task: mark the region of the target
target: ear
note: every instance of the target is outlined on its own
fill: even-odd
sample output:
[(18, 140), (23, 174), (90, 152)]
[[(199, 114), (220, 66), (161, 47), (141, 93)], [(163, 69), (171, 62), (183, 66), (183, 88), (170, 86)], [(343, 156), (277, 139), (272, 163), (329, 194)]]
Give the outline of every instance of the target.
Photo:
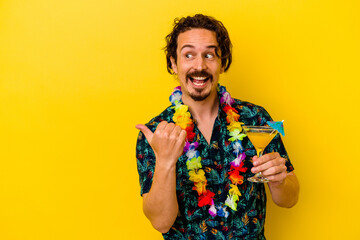
[(171, 64), (172, 70), (173, 70), (175, 74), (178, 74), (177, 67), (175, 60), (173, 57), (170, 57)]

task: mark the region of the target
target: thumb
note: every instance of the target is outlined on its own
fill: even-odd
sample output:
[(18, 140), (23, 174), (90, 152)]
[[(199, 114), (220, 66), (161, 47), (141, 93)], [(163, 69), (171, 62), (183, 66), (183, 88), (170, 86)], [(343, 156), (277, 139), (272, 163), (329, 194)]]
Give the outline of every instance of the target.
[(145, 136), (149, 143), (151, 142), (153, 136), (153, 132), (146, 126), (142, 124), (137, 124), (135, 127), (141, 131)]

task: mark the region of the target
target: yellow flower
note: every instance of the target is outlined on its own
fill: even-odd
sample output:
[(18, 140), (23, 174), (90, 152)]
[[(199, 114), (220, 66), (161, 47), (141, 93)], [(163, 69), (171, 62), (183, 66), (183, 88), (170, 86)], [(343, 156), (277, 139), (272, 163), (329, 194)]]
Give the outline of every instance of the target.
[(188, 106), (186, 105), (180, 104), (175, 106), (175, 111), (179, 113), (183, 113), (188, 112)]
[(238, 185), (230, 184), (231, 188), (229, 191), (229, 194), (232, 195), (236, 195), (241, 196), (241, 194), (237, 186)]
[(188, 171), (189, 170), (198, 169), (202, 168), (201, 161), (201, 157), (199, 156), (200, 157), (195, 158), (197, 157), (192, 158), (192, 159), (187, 161), (186, 163)]
[(242, 123), (235, 121), (231, 122), (227, 127), (228, 131), (230, 132), (235, 130), (239, 130), (241, 133), (242, 129), (241, 125)]
[(228, 195), (228, 196), (225, 202), (225, 205), (231, 208), (232, 210), (237, 211), (237, 202), (239, 198), (237, 195)]
[(173, 116), (173, 121), (179, 126), (183, 129), (185, 129), (192, 124), (191, 116), (189, 112), (188, 111), (188, 106), (184, 105), (180, 105), (176, 110)]
[(205, 172), (201, 169), (197, 171), (193, 170), (189, 172), (190, 177), (189, 180), (193, 182), (202, 182), (206, 181)]

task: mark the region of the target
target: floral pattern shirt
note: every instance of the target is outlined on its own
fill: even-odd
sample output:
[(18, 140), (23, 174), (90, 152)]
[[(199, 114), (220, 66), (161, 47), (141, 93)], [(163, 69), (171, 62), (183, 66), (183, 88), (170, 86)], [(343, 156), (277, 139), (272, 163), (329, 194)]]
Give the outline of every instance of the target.
[[(241, 141), (246, 155), (244, 162), (248, 170), (244, 175), (244, 183), (239, 188), (241, 195), (236, 212), (227, 207), (229, 214), (227, 218), (218, 216), (212, 217), (208, 212), (208, 206), (198, 207), (198, 193), (192, 189), (194, 184), (190, 181), (186, 163), (187, 158), (184, 154), (178, 159), (176, 173), (177, 173), (176, 188), (179, 207), (179, 214), (172, 227), (167, 233), (163, 234), (164, 239), (179, 240), (189, 239), (193, 240), (212, 239), (265, 239), (264, 232), (264, 226), (266, 210), (266, 197), (264, 184), (250, 182), (245, 179), (253, 175), (250, 170), (252, 166), (250, 159), (256, 155), (256, 151), (247, 137)], [(227, 175), (231, 163), (234, 159), (227, 129), (226, 114), (220, 105), (218, 115), (214, 124), (210, 144), (205, 139), (195, 124), (194, 131), (196, 135), (195, 139), (199, 144), (198, 150), (202, 159), (202, 165), (208, 182), (207, 189), (215, 193), (214, 204), (223, 206), (231, 183)], [(138, 138), (136, 152), (138, 171), (142, 194), (150, 191), (155, 165), (155, 155), (144, 135), (140, 131)], [(240, 116), (239, 121), (247, 125), (266, 125), (266, 122), (273, 120), (263, 107), (235, 99), (235, 103), (231, 105), (238, 111)], [(286, 165), (288, 172), (293, 171), (293, 167), (282, 142), (281, 138), (278, 133), (265, 150), (264, 153), (275, 151), (287, 159)], [(159, 115), (151, 120), (147, 125), (153, 132), (161, 121), (173, 122), (172, 118), (174, 111), (170, 106)]]

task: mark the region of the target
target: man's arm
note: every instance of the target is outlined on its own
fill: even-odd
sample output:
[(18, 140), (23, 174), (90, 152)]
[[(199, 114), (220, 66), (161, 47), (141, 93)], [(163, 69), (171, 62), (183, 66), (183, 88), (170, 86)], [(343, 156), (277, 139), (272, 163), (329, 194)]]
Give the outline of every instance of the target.
[(178, 204), (176, 194), (176, 180), (175, 167), (168, 169), (156, 166), (155, 169), (152, 186), (149, 193), (143, 194), (143, 210), (146, 216), (151, 222), (154, 228), (162, 233), (168, 232), (175, 220), (177, 216), (178, 212)]
[(253, 160), (254, 167), (250, 170), (254, 173), (262, 172), (262, 174), (270, 180), (268, 184), (274, 203), (281, 207), (287, 207), (289, 208), (293, 206), (297, 203), (299, 194), (299, 184), (296, 176), (294, 172), (288, 172), (285, 164), (286, 160), (280, 156), (276, 151), (272, 153), (266, 154), (259, 158), (255, 156)]
[(176, 193), (176, 163), (178, 159), (182, 154), (185, 143), (186, 132), (174, 124), (163, 121), (158, 126), (153, 134), (145, 125), (137, 125), (136, 127), (144, 134), (155, 154), (156, 160), (153, 180), (150, 191), (147, 193), (143, 194), (143, 211), (152, 224), (154, 228), (163, 233), (168, 232), (176, 219), (178, 212), (178, 205)]
[(270, 181), (268, 184), (273, 201), (279, 206), (282, 207), (288, 207), (288, 208), (292, 207), (296, 204), (298, 200), (299, 190), (299, 184), (296, 176), (294, 172), (289, 172), (284, 180), (280, 183)]

